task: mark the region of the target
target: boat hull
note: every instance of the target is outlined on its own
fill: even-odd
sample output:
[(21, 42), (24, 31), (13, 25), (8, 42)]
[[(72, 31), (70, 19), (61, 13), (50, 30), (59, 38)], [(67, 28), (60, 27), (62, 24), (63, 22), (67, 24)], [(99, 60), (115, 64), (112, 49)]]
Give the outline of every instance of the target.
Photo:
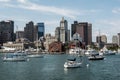
[(103, 60), (105, 58), (102, 56), (91, 56), (87, 58), (90, 60)]
[(65, 68), (76, 68), (81, 67), (81, 63), (67, 63), (67, 61), (64, 65)]
[(27, 58), (4, 58), (3, 61), (7, 62), (8, 61), (12, 62), (23, 61), (27, 61)]

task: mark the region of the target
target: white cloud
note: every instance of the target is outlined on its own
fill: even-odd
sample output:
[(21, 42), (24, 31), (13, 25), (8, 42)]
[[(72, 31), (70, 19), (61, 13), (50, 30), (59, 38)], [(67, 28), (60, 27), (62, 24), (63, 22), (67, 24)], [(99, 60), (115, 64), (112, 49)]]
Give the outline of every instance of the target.
[[(77, 16), (84, 15), (92, 14), (100, 11), (98, 10), (93, 10), (95, 9), (87, 10), (76, 10), (61, 8), (53, 6), (38, 5), (38, 4), (33, 3), (28, 0), (16, 0), (17, 2), (17, 4), (13, 4), (11, 3), (3, 4), (8, 7), (19, 8), (30, 10), (32, 10), (45, 13), (50, 14), (52, 13), (54, 16), (54, 14), (59, 15), (70, 18), (75, 20), (77, 17)], [(11, 1), (12, 3), (12, 0), (0, 0), (3, 1)]]
[(114, 20), (104, 20), (100, 21), (101, 24), (108, 25), (110, 27), (114, 27), (119, 28), (120, 24), (120, 20), (116, 20), (118, 19)]
[(10, 0), (0, 0), (0, 2), (8, 2), (12, 0)]
[[(51, 25), (49, 26), (53, 25), (52, 26), (54, 25), (58, 25), (59, 27), (59, 21), (58, 23), (56, 19), (56, 21), (54, 20), (52, 21), (44, 21), (46, 25)], [(58, 26), (56, 26), (56, 27), (57, 27)]]
[(35, 4), (24, 0), (17, 0), (20, 2), (25, 4), (20, 4), (19, 7), (25, 9), (33, 10), (42, 12), (46, 12), (50, 13), (48, 12), (52, 13), (64, 16), (69, 17), (75, 19), (75, 15), (76, 16), (78, 12), (76, 11), (71, 10), (67, 9), (62, 9), (57, 7), (51, 6), (47, 6)]
[[(55, 7), (56, 6), (51, 6), (39, 5), (31, 2), (27, 0), (17, 0), (17, 4), (8, 3), (4, 4), (5, 6), (10, 7), (17, 8), (21, 8), (30, 10), (34, 10), (39, 12), (43, 12), (55, 14), (67, 17), (74, 19), (75, 19), (79, 12), (74, 10), (67, 9)], [(1, 1), (7, 2), (11, 1), (12, 3), (12, 0), (0, 0)]]
[(112, 12), (116, 14), (120, 14), (120, 8), (116, 8), (118, 9), (113, 9)]
[(26, 3), (28, 1), (26, 0), (16, 0), (21, 3)]
[(114, 35), (118, 35), (116, 34), (120, 32), (120, 26), (119, 28), (120, 24), (120, 19), (107, 19), (109, 20), (105, 19), (107, 20), (100, 20), (95, 22), (93, 28), (94, 26), (93, 31), (93, 36), (94, 42), (96, 40), (96, 36), (100, 35), (99, 34), (99, 29), (100, 31), (101, 36), (102, 35), (106, 35), (108, 39), (107, 38), (108, 42), (111, 42), (112, 40), (112, 36)]

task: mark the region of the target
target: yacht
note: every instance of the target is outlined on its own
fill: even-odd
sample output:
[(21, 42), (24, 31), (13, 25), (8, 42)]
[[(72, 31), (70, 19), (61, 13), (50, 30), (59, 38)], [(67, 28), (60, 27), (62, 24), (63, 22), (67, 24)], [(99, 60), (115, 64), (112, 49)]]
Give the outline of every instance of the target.
[(103, 60), (104, 58), (104, 56), (100, 55), (92, 55), (87, 58), (90, 60)]
[(76, 58), (72, 59), (67, 59), (67, 60), (64, 65), (65, 68), (76, 68), (81, 67), (82, 63), (80, 62), (78, 62), (77, 63)]
[(88, 49), (85, 53), (86, 56), (97, 55), (99, 55), (99, 52), (95, 51), (97, 50), (92, 49)]
[(16, 61), (14, 62), (21, 61), (27, 61), (27, 57), (25, 53), (21, 52), (16, 52), (14, 53), (8, 53), (3, 57), (3, 61), (14, 61), (12, 62)]
[(103, 55), (115, 55), (117, 52), (109, 50), (105, 47), (102, 47), (104, 48), (100, 50), (103, 52)]

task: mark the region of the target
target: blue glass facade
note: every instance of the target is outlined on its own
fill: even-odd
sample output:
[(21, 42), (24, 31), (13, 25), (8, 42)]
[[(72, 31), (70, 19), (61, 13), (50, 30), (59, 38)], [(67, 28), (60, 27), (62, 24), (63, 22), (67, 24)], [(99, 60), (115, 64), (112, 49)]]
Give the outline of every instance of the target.
[(37, 24), (38, 28), (38, 38), (43, 37), (45, 33), (44, 23), (39, 23)]

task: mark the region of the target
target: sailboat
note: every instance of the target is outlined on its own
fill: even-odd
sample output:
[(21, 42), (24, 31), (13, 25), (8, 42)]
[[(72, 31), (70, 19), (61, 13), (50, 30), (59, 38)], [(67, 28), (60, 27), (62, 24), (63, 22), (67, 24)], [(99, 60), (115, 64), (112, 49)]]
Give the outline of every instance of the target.
[[(84, 50), (80, 48), (80, 42), (82, 42), (82, 39), (78, 33), (76, 33), (72, 36), (74, 36), (73, 39), (74, 42), (72, 46), (73, 46), (70, 50), (69, 48), (69, 53), (72, 58), (73, 59), (69, 59), (69, 57), (64, 64), (64, 68), (78, 68), (82, 66), (83, 61), (81, 57), (83, 56), (83, 54)], [(78, 44), (79, 44), (79, 45), (78, 46)]]
[[(67, 59), (67, 60), (64, 64), (64, 68), (78, 68), (82, 66), (82, 61), (78, 60), (77, 59), (81, 57), (81, 55), (82, 49), (78, 47), (77, 48), (75, 44), (75, 48), (69, 50), (69, 54), (72, 55), (72, 59)], [(74, 57), (74, 58), (73, 59), (73, 57)]]
[(82, 62), (78, 62), (76, 59), (76, 58), (72, 59), (67, 59), (67, 60), (64, 65), (64, 68), (78, 68), (82, 66)]

